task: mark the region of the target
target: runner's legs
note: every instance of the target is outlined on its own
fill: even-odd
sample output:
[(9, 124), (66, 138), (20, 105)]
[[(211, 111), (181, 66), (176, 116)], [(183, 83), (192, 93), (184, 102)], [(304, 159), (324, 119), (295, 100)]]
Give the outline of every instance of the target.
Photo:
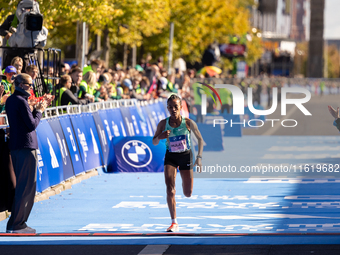
[(191, 197), (193, 189), (193, 169), (189, 170), (181, 170), (180, 172), (182, 180), (182, 184), (183, 194), (187, 197)]
[(176, 219), (176, 206), (175, 195), (176, 193), (175, 184), (177, 169), (176, 167), (169, 165), (165, 165), (164, 168), (164, 172), (166, 188), (167, 196), (167, 202), (171, 217), (171, 219)]

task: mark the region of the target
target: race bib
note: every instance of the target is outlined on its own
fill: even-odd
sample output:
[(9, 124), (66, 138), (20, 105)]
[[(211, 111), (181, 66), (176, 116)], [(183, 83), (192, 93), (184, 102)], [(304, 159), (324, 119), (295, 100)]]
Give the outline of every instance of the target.
[(181, 136), (177, 136), (169, 137), (169, 151), (172, 152), (183, 152), (189, 149), (188, 146), (186, 138), (186, 135), (179, 135)]

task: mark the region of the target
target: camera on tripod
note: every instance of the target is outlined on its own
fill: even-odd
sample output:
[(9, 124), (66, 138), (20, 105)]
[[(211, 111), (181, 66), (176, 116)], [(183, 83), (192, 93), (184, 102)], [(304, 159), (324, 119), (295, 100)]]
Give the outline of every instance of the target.
[(10, 47), (21, 47), (26, 48), (45, 47), (47, 40), (48, 31), (43, 25), (43, 16), (40, 12), (39, 3), (33, 0), (22, 0), (18, 5), (16, 12), (16, 17), (18, 20), (18, 25), (16, 29), (13, 26), (10, 31), (13, 35), (8, 39), (8, 43)]
[(41, 31), (43, 27), (43, 16), (42, 14), (31, 11), (25, 17), (25, 21), (26, 29), (32, 31)]

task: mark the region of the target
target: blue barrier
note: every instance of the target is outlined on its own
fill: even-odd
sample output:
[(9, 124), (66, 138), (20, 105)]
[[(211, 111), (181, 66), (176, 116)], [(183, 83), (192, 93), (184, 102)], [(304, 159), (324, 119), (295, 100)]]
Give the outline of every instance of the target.
[(49, 182), (47, 165), (46, 164), (46, 156), (44, 157), (45, 161), (44, 163), (43, 157), (40, 151), (42, 147), (42, 145), (39, 136), (37, 135), (38, 144), (39, 148), (37, 151), (38, 162), (37, 171), (37, 180), (36, 191), (41, 192), (45, 190), (51, 186)]
[[(58, 116), (42, 119), (37, 129), (38, 145), (37, 191), (41, 192), (48, 188), (83, 172), (108, 165), (107, 172), (163, 172), (163, 161), (165, 153), (165, 141), (161, 141), (156, 148), (152, 143), (152, 137), (159, 121), (167, 116), (163, 102), (140, 106), (133, 102), (129, 106), (125, 103), (124, 107), (106, 109), (102, 109), (91, 112), (80, 112), (81, 106), (71, 106), (48, 109), (44, 116), (55, 111)], [(90, 111), (90, 107), (81, 107)]]
[(84, 166), (84, 170), (87, 171), (103, 165), (102, 160), (101, 153), (101, 149), (99, 139), (93, 119), (92, 115), (86, 114), (77, 114), (69, 116), (70, 117), (74, 130), (81, 154), (82, 160)]
[(65, 136), (58, 118), (55, 117), (47, 120), (52, 130), (53, 131), (58, 143), (60, 152), (61, 152), (63, 168), (63, 180), (69, 179), (70, 177), (74, 176), (74, 172), (73, 167), (70, 156), (69, 150), (66, 143)]
[(124, 121), (125, 127), (127, 131), (127, 136), (136, 136), (135, 131), (133, 127), (132, 119), (128, 107), (121, 107), (120, 109), (122, 117)]
[(110, 142), (108, 135), (106, 134), (104, 126), (100, 116), (98, 112), (92, 112), (92, 116), (97, 130), (98, 137), (100, 142), (102, 153), (102, 160), (104, 165), (106, 165), (108, 160), (109, 152), (109, 140)]
[(147, 119), (147, 121), (149, 128), (151, 127), (152, 132), (152, 136), (156, 131), (158, 122), (158, 119), (154, 111), (153, 113), (152, 111), (147, 104), (146, 106), (142, 106), (142, 111), (144, 115)]
[[(41, 157), (40, 164), (41, 165), (40, 169), (38, 168), (38, 187), (41, 191), (47, 188), (46, 186), (47, 182), (49, 186), (56, 185), (64, 180), (63, 172), (63, 168), (62, 157), (58, 144), (58, 142), (55, 136), (51, 127), (46, 119), (43, 119), (38, 126), (37, 131), (39, 149)], [(39, 183), (40, 179), (42, 183)]]
[(116, 109), (110, 109), (105, 110), (106, 112), (108, 121), (110, 126), (111, 126), (113, 133), (112, 132), (113, 137), (126, 136), (127, 136), (127, 130), (125, 126), (123, 118), (121, 112), (119, 108), (114, 108)]
[(68, 146), (70, 155), (72, 161), (74, 172), (75, 176), (76, 175), (85, 171), (80, 153), (80, 151), (77, 140), (69, 115), (63, 115), (58, 117), (61, 126), (63, 131), (67, 146)]
[(149, 136), (148, 127), (145, 119), (140, 109), (135, 106), (132, 106), (128, 108), (129, 110), (133, 125), (133, 126), (136, 136)]

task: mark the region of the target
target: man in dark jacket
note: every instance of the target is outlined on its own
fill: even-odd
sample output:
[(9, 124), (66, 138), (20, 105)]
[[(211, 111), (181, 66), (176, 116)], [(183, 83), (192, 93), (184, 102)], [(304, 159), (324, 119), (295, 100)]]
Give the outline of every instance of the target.
[(35, 233), (35, 230), (25, 225), (33, 206), (36, 189), (37, 150), (38, 144), (36, 130), (42, 116), (42, 113), (51, 102), (50, 100), (44, 99), (39, 102), (32, 111), (27, 99), (31, 95), (30, 93), (32, 82), (32, 78), (27, 74), (19, 74), (15, 79), (15, 93), (9, 97), (6, 102), (6, 111), (10, 127), (11, 138), (9, 144), (14, 170), (16, 177), (16, 184), (14, 201), (12, 207), (11, 216), (7, 224), (7, 233)]

